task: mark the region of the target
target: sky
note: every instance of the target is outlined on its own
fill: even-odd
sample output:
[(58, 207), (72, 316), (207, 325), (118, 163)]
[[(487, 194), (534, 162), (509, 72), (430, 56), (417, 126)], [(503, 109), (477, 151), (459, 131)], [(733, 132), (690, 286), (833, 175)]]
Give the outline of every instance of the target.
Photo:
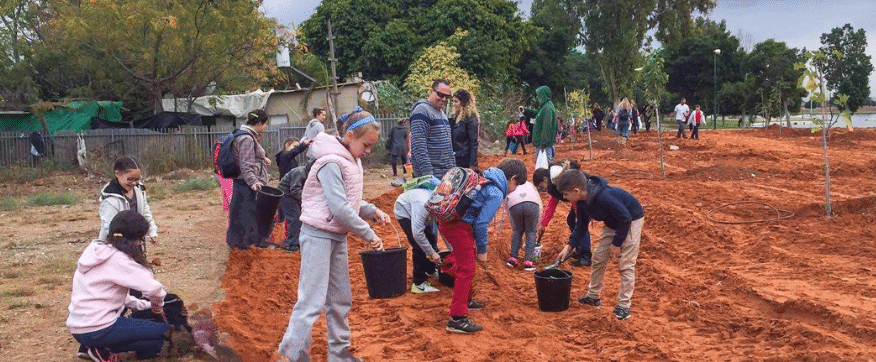
[[(739, 37), (743, 33), (752, 40), (750, 46), (771, 38), (785, 43), (790, 47), (813, 50), (820, 47), (820, 35), (849, 22), (855, 30), (863, 28), (866, 32), (868, 45), (866, 51), (876, 68), (876, 0), (717, 0), (717, 6), (706, 17), (718, 21), (725, 19), (728, 31)], [(293, 24), (297, 25), (311, 16), (320, 2), (319, 0), (264, 0), (261, 9), (268, 16), (278, 19), (280, 23), (286, 25)], [(518, 6), (527, 18), (533, 0), (518, 0)], [(870, 85), (871, 97), (876, 97), (876, 70), (870, 76)]]

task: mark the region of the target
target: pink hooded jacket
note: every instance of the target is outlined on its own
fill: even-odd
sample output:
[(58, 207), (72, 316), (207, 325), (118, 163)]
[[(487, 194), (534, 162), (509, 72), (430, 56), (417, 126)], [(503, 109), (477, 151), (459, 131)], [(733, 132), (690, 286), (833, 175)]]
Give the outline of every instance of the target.
[(351, 153), (340, 142), (337, 137), (324, 133), (320, 133), (314, 139), (310, 147), (313, 151), (313, 157), (316, 159), (306, 180), (302, 192), (302, 203), (300, 221), (316, 228), (339, 234), (346, 234), (348, 231), (341, 223), (334, 219), (322, 190), (322, 186), (317, 176), (320, 169), (327, 163), (335, 163), (340, 167), (346, 186), (346, 197), (352, 208), (358, 212), (361, 204), (363, 192), (363, 177), (361, 161), (353, 157)]
[(95, 239), (87, 247), (79, 258), (73, 280), (71, 302), (68, 307), (69, 313), (66, 324), (71, 334), (83, 334), (104, 329), (112, 325), (120, 315), (126, 306), (133, 309), (142, 310), (151, 307), (151, 302), (137, 299), (128, 295), (130, 289), (140, 290), (144, 296), (163, 306), (163, 299), (166, 293), (161, 284), (153, 278), (153, 272), (134, 261), (131, 257), (104, 241)]

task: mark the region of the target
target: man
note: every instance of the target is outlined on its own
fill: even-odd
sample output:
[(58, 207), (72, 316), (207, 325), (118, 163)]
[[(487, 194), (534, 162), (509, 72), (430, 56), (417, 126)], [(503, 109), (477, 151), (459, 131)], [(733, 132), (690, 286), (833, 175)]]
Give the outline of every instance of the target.
[(440, 180), (449, 169), (455, 167), (455, 157), (451, 142), (451, 127), (443, 109), (451, 97), (451, 89), (447, 80), (439, 79), (433, 82), (428, 98), (420, 100), (414, 104), (409, 118), (411, 130), (411, 161), (413, 168), (413, 177), (428, 175), (433, 175)]
[[(310, 120), (306, 127), (305, 132), (304, 139), (308, 140), (312, 140), (320, 133), (325, 132), (324, 122), (325, 122), (327, 115), (325, 110), (317, 107), (312, 110), (313, 119)], [(308, 148), (306, 154), (308, 161), (312, 160), (312, 149)]]
[(546, 86), (540, 86), (536, 91), (539, 103), (539, 109), (536, 110), (520, 106), (518, 110), (527, 117), (536, 119), (532, 132), (532, 143), (536, 148), (536, 157), (538, 157), (539, 151), (544, 150), (546, 151), (549, 164), (554, 161), (555, 146), (558, 129), (557, 121), (558, 115), (551, 99), (551, 90)]
[(680, 104), (676, 105), (674, 110), (675, 114), (675, 119), (678, 125), (677, 138), (686, 138), (685, 124), (686, 120), (689, 115), (690, 111), (689, 107), (686, 104), (686, 99), (681, 97)]

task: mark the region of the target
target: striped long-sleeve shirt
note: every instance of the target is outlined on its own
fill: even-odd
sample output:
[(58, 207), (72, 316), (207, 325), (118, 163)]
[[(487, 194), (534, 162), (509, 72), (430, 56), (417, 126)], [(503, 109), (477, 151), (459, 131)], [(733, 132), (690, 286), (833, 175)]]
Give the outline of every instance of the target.
[(440, 179), (450, 168), (455, 167), (455, 158), (451, 142), (451, 129), (448, 119), (442, 110), (437, 109), (425, 99), (419, 101), (414, 105), (410, 116), (411, 134), (411, 158), (413, 169), (413, 176), (433, 175)]

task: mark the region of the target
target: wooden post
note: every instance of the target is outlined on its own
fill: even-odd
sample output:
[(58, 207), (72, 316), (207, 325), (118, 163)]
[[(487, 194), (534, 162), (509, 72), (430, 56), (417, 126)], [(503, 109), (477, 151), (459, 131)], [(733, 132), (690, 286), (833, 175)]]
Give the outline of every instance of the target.
[[(336, 120), (340, 118), (337, 97), (339, 93), (337, 86), (337, 82), (338, 78), (336, 72), (336, 65), (337, 59), (335, 58), (334, 45), (333, 43), (334, 37), (332, 32), (331, 19), (328, 19), (327, 23), (328, 29), (328, 34), (327, 39), (329, 43), (329, 52), (330, 50), (329, 60), (331, 64), (332, 77), (331, 100), (331, 108), (333, 111), (332, 118), (332, 127), (337, 128), (337, 124)], [(339, 136), (341, 131), (342, 130), (337, 129)]]

